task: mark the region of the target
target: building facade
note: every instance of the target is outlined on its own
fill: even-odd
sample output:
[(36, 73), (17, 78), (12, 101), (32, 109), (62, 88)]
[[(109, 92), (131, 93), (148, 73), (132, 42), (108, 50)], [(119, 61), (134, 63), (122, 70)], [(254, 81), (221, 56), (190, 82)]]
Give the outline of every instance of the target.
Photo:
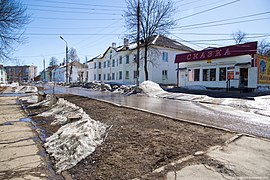
[(37, 75), (37, 67), (32, 65), (30, 66), (24, 65), (26, 66), (6, 66), (4, 67), (6, 71), (7, 75), (7, 80), (9, 83), (14, 82), (23, 82), (34, 81), (34, 79)]
[[(136, 62), (137, 44), (135, 43), (129, 43), (127, 39), (124, 39), (124, 44), (118, 48), (114, 42), (105, 52), (105, 53), (89, 61), (88, 60), (89, 77), (89, 81), (100, 81), (108, 83), (131, 84), (136, 84), (137, 76), (136, 72), (137, 66)], [(175, 73), (176, 66), (174, 63), (175, 55), (181, 53), (185, 53), (194, 51), (194, 50), (176, 41), (161, 35), (157, 35), (152, 37), (150, 47), (148, 51), (148, 63), (147, 68), (148, 70), (149, 80), (161, 84), (176, 84), (176, 71)], [(144, 48), (141, 46), (140, 51), (139, 82), (143, 82), (145, 80), (144, 63)]]
[[(175, 62), (178, 67), (178, 85), (182, 87), (196, 85), (200, 85), (204, 86), (208, 88), (256, 88), (261, 85), (258, 80), (259, 69), (258, 60), (256, 60), (257, 42), (250, 42), (248, 43), (240, 44), (236, 45), (210, 49), (183, 54), (176, 55)], [(270, 75), (270, 70), (264, 71)], [(263, 76), (267, 79), (268, 76)]]
[(7, 82), (7, 74), (5, 70), (3, 65), (0, 65), (0, 84), (6, 84)]

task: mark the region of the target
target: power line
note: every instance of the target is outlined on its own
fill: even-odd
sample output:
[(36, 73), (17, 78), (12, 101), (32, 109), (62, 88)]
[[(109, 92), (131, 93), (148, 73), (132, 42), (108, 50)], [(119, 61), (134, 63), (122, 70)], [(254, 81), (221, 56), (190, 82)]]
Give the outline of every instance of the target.
[(44, 0), (35, 0), (33, 1), (46, 2), (54, 3), (63, 4), (77, 5), (84, 6), (90, 6), (99, 7), (103, 7), (118, 8), (123, 8), (122, 6), (106, 5), (100, 5), (92, 4), (80, 3), (76, 3), (68, 2), (60, 1)]
[(237, 19), (241, 19), (251, 17), (257, 16), (261, 15), (268, 14), (270, 13), (270, 11), (268, 11), (266, 12), (253, 14), (244, 16), (237, 17), (235, 18), (231, 18), (227, 19), (219, 20), (208, 22), (193, 24), (189, 25), (181, 26), (177, 28), (174, 29), (176, 29), (185, 27), (189, 27), (202, 25), (207, 24), (207, 25), (220, 22), (228, 21)]
[(220, 2), (223, 2), (225, 0), (220, 0), (218, 1), (217, 1), (210, 3), (199, 6), (193, 7), (189, 9), (186, 9), (180, 11), (183, 12), (193, 9), (195, 9), (207, 6), (216, 4)]
[(50, 12), (61, 13), (65, 13), (80, 14), (91, 14), (106, 15), (120, 15), (122, 14), (110, 13), (105, 13), (91, 12), (84, 12), (68, 11), (54, 10), (48, 10), (40, 9), (32, 8), (29, 10), (41, 11)]
[[(220, 39), (208, 39), (194, 40), (188, 41), (191, 42), (206, 42), (211, 41), (209, 42), (214, 41), (223, 41), (234, 40), (234, 38), (224, 38)], [(245, 37), (245, 39), (249, 39), (258, 38), (270, 36), (270, 35), (263, 35), (259, 36), (253, 36)]]
[(87, 8), (83, 7), (85, 8), (79, 7), (70, 7), (54, 6), (45, 5), (39, 6), (41, 5), (35, 5), (25, 4), (26, 6), (35, 7), (40, 7), (38, 8), (43, 7), (48, 8), (63, 9), (68, 9), (68, 10), (72, 9), (75, 10), (73, 9), (85, 10), (98, 11), (96, 10), (105, 11), (118, 11), (120, 10), (113, 9), (97, 8)]
[[(181, 4), (179, 4), (179, 6), (183, 6), (191, 4), (196, 2), (203, 1), (201, 0), (194, 0), (196, 1), (192, 1), (187, 3)], [(176, 3), (177, 3), (177, 2), (176, 1)], [(179, 2), (178, 1), (178, 3), (179, 3)]]
[[(225, 36), (232, 35), (231, 33), (172, 33), (175, 34), (190, 35), (197, 35), (202, 36), (203, 35), (212, 36), (216, 36), (225, 35), (223, 36), (227, 35)], [(270, 35), (270, 33), (246, 33), (249, 35)]]
[(234, 1), (220, 5), (215, 7), (204, 10), (190, 15), (177, 19), (175, 20), (177, 21), (190, 17), (200, 14), (210, 11), (216, 9), (229, 5), (240, 1), (241, 0), (236, 0)]
[[(34, 27), (29, 27), (26, 29), (50, 29), (54, 30), (57, 29), (55, 30), (60, 29), (66, 29), (64, 30), (69, 29), (102, 29), (107, 28), (106, 26), (94, 27), (44, 27), (32, 26)], [(112, 26), (114, 27), (110, 27), (113, 28), (118, 28), (121, 26)]]
[(71, 36), (95, 36), (100, 35), (104, 36), (115, 35), (122, 35), (121, 33), (119, 34), (113, 33), (109, 34), (111, 33), (104, 34), (88, 33), (87, 34), (79, 33), (23, 33), (26, 35), (41, 36), (54, 36), (58, 35), (57, 36), (61, 34), (62, 35), (69, 36), (73, 35)]
[(70, 21), (75, 20), (90, 21), (94, 21), (109, 20), (119, 20), (122, 18), (117, 19), (119, 18), (66, 18), (50, 17), (41, 17), (37, 16), (32, 18), (43, 19), (49, 19), (58, 20), (62, 20), (66, 21), (64, 20)]
[(176, 29), (183, 30), (198, 29), (200, 28), (213, 27), (227, 25), (233, 24), (244, 23), (248, 22), (257, 21), (261, 20), (270, 19), (270, 17), (266, 17), (264, 18), (260, 18), (248, 20), (239, 21), (224, 23), (210, 25), (202, 26), (195, 27), (185, 28), (180, 29), (178, 28)]

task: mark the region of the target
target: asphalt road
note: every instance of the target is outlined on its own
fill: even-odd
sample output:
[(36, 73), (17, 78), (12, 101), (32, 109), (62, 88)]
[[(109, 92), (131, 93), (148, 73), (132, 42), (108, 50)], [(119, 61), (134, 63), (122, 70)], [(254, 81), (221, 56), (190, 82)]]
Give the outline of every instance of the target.
[[(269, 122), (269, 117), (263, 116), (245, 111), (226, 106), (211, 104), (202, 103), (187, 101), (174, 100), (157, 98), (153, 98), (142, 96), (124, 96), (119, 94), (115, 94), (107, 92), (101, 92), (88, 89), (78, 88), (79, 87), (71, 88), (60, 86), (56, 86), (55, 93), (64, 94), (72, 94), (97, 99), (109, 101), (120, 105), (132, 107), (137, 108), (156, 113), (161, 114), (172, 117), (177, 119), (196, 122), (205, 124), (216, 127), (228, 129), (236, 132), (249, 134), (266, 138), (270, 138), (270, 125), (263, 123), (263, 120), (268, 120)], [(51, 89), (46, 91), (46, 93), (51, 93)], [(261, 119), (262, 123), (259, 123)]]

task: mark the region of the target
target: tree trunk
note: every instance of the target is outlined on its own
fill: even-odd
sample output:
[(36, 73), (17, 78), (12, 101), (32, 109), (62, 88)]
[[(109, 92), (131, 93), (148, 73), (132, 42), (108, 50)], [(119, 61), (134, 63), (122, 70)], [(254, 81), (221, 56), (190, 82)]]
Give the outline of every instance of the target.
[(148, 75), (148, 66), (147, 68), (148, 62), (148, 58), (147, 60), (148, 52), (148, 46), (149, 45), (145, 44), (144, 55), (144, 64), (145, 78), (146, 82), (149, 78)]

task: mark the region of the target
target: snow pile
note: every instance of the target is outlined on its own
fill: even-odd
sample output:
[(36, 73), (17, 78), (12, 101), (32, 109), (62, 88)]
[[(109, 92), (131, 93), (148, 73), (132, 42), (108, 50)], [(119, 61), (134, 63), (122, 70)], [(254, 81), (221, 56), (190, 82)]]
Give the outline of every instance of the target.
[[(268, 116), (270, 117), (270, 95), (266, 95), (268, 96), (262, 96), (253, 98), (255, 99), (255, 101), (247, 102), (247, 103), (251, 108), (255, 109), (254, 111), (258, 114), (259, 114), (263, 115)], [(270, 119), (269, 120), (270, 122)]]
[[(106, 133), (108, 129), (108, 125), (102, 123), (94, 120), (89, 117), (82, 109), (71, 103), (65, 100), (60, 98), (55, 107), (48, 112), (40, 114), (46, 116), (52, 115), (57, 119), (51, 124), (65, 124), (58, 131), (48, 138), (46, 140), (45, 146), (47, 152), (53, 156), (56, 162), (57, 174), (72, 167), (95, 151), (96, 147), (101, 144), (106, 136)], [(74, 116), (79, 117), (79, 120), (69, 123), (69, 118)]]
[(105, 83), (102, 83), (98, 81), (93, 81), (91, 82), (86, 84), (85, 87), (88, 88), (89, 88), (100, 91), (111, 91), (112, 89), (110, 85)]
[(15, 89), (15, 93), (37, 93), (38, 91), (37, 87), (33, 86), (17, 86), (16, 91)]
[(48, 116), (53, 116), (57, 119), (50, 124), (53, 125), (58, 125), (56, 124), (62, 125), (67, 123), (69, 118), (76, 116), (78, 116), (82, 117), (82, 114), (85, 114), (82, 108), (79, 107), (74, 104), (69, 102), (62, 98), (60, 98), (54, 107), (48, 111), (42, 113), (37, 116), (50, 117)]
[(149, 81), (146, 81), (142, 82), (139, 86), (140, 89), (142, 89), (142, 91), (150, 97), (159, 97), (157, 96), (165, 93), (168, 93), (162, 89), (158, 84), (148, 80)]
[(119, 86), (115, 85), (112, 89), (113, 89), (113, 93), (125, 94), (129, 94), (133, 92), (135, 88), (135, 85), (123, 85)]
[(45, 143), (46, 151), (52, 155), (55, 158), (57, 171), (59, 173), (70, 168), (74, 166), (83, 159), (95, 151), (95, 148), (102, 143), (106, 133), (107, 127), (103, 124), (99, 122), (93, 120), (89, 118), (85, 118), (78, 121), (64, 125), (58, 131), (45, 140), (48, 141)]
[(37, 94), (33, 94), (33, 95), (21, 97), (19, 99), (22, 101), (26, 101), (28, 103), (38, 103), (39, 99)]

